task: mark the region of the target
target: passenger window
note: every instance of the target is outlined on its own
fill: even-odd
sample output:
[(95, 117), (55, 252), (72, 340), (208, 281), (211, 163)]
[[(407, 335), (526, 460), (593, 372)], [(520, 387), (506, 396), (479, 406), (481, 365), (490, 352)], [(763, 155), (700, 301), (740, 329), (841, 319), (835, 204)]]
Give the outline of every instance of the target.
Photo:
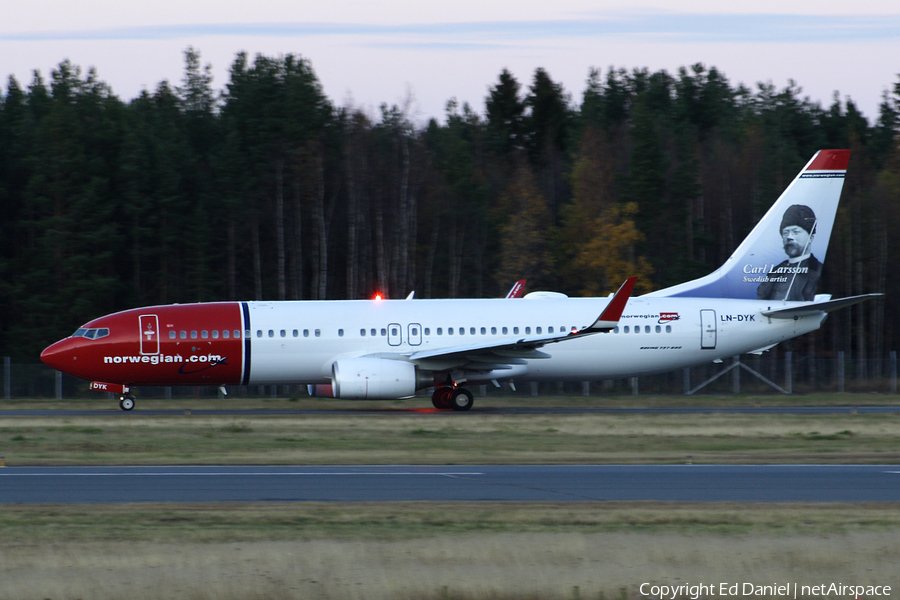
[[(225, 339), (229, 339), (230, 336), (228, 335), (230, 334), (229, 330), (223, 330), (222, 333), (222, 337)], [(239, 337), (237, 336), (236, 336), (234, 337)]]
[(280, 330), (280, 337), (284, 338), (285, 336), (286, 338), (286, 330)]
[(263, 331), (261, 330), (257, 330), (257, 338), (262, 338), (263, 336)]
[(213, 330), (212, 333), (212, 338), (214, 339), (218, 339), (219, 337), (219, 331), (217, 330)]
[(655, 331), (656, 333), (660, 333), (661, 331), (661, 327), (660, 325), (656, 325), (655, 327)]
[(440, 327), (436, 329), (437, 336), (438, 334), (439, 336), (443, 334), (442, 328)]
[(666, 333), (671, 333), (672, 329), (671, 325), (667, 325), (666, 328)]
[[(548, 333), (554, 333), (554, 329), (551, 325), (549, 328), (548, 326)], [(562, 332), (562, 329), (561, 330)]]
[[(251, 330), (245, 330), (244, 333), (244, 337), (249, 339), (251, 336)], [(239, 336), (234, 336), (237, 337)]]
[(492, 327), (491, 329), (491, 333), (492, 335), (496, 335), (497, 331), (497, 329), (496, 327)]
[(381, 336), (384, 337), (387, 335), (387, 331), (386, 328), (381, 328), (380, 333)]
[(397, 328), (391, 328), (391, 334), (392, 336), (396, 336), (398, 335), (398, 331)]
[(459, 329), (459, 335), (465, 335), (465, 328), (461, 327)]
[(629, 326), (625, 325), (623, 331), (625, 334), (629, 333)]
[(173, 330), (172, 329), (169, 333), (169, 339), (175, 339), (176, 337), (176, 332)]
[(525, 334), (529, 334), (531, 333), (531, 329), (530, 327), (526, 327), (525, 330)]
[(519, 334), (519, 327), (514, 327), (513, 329), (513, 333), (516, 335)]
[(424, 335), (429, 336), (430, 334), (430, 328), (426, 328), (428, 327), (424, 328)]
[(366, 331), (365, 329), (361, 329), (360, 331), (360, 335), (361, 337), (365, 337), (366, 335)]
[(299, 337), (299, 331), (296, 329), (295, 328), (292, 332), (293, 337), (295, 338)]
[(475, 335), (476, 331), (477, 330), (473, 327), (470, 327), (469, 333), (471, 334), (469, 335)]
[[(234, 338), (238, 339), (239, 337), (240, 339), (240, 334), (239, 330), (235, 330), (234, 333)], [(250, 338), (250, 330), (245, 330), (245, 334), (244, 334), (246, 338)]]
[(649, 334), (651, 331), (651, 329), (649, 325), (646, 325), (644, 330), (646, 331), (644, 332)]
[(481, 327), (480, 330), (481, 335), (485, 335), (486, 333), (486, 329), (485, 327)]
[(411, 331), (411, 335), (415, 337), (419, 335), (418, 332), (418, 328), (412, 328)]
[(448, 327), (448, 335), (452, 335), (454, 334), (454, 330), (451, 326), (449, 329)]
[(508, 333), (508, 328), (506, 327), (502, 327), (502, 331), (501, 329), (503, 335), (507, 335)]
[(321, 331), (318, 329), (316, 329), (315, 332), (315, 337), (320, 337), (321, 335)]
[(268, 336), (269, 338), (273, 338), (275, 336), (274, 331), (275, 330), (268, 330)]
[(375, 337), (377, 333), (376, 330), (377, 329), (372, 328), (374, 329), (370, 329), (370, 335), (373, 337)]
[(613, 327), (613, 333), (619, 333), (619, 328), (617, 325), (614, 329)]
[(191, 339), (198, 339), (198, 333), (196, 330), (192, 330), (190, 335)]
[(203, 339), (207, 339), (209, 338), (209, 334), (207, 330), (203, 330), (202, 332), (201, 330), (201, 338)]
[(541, 334), (542, 332), (542, 328), (540, 327), (536, 327), (536, 334)]
[(187, 332), (183, 330), (179, 333), (180, 340), (181, 339), (186, 339), (187, 337)]
[(344, 333), (344, 331), (343, 329), (339, 329), (338, 332), (339, 337), (343, 337)]
[(305, 337), (309, 337), (309, 331), (308, 329), (304, 329), (303, 332), (303, 336)]

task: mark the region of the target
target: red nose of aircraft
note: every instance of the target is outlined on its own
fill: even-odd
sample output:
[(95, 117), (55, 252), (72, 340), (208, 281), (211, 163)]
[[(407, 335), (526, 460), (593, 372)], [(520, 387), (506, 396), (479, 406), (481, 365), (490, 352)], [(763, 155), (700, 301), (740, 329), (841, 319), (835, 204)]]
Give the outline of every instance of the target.
[(72, 374), (78, 367), (77, 363), (78, 357), (77, 349), (79, 345), (79, 340), (71, 338), (66, 338), (55, 343), (47, 347), (41, 354), (41, 359), (43, 363), (57, 370), (67, 373)]

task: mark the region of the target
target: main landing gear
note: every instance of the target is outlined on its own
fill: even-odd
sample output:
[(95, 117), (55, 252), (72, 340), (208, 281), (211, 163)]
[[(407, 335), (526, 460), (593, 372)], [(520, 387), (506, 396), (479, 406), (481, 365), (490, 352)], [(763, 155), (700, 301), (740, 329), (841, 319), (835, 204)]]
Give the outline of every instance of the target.
[(127, 392), (120, 397), (119, 406), (123, 411), (130, 411), (134, 408), (135, 404), (135, 396), (129, 392)]
[(470, 409), (474, 402), (473, 395), (469, 390), (462, 388), (437, 387), (432, 396), (432, 401), (434, 408), (443, 409), (451, 408), (457, 411), (466, 411)]

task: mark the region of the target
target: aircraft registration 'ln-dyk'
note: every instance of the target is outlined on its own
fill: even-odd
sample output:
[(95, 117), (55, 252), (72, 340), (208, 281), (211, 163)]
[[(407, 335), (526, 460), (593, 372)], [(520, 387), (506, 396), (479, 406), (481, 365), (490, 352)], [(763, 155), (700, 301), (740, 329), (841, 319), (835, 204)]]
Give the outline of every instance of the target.
[(818, 329), (830, 312), (880, 295), (870, 294), (832, 300), (830, 295), (816, 293), (850, 155), (848, 150), (820, 150), (813, 157), (724, 264), (705, 277), (631, 299), (635, 278), (628, 278), (615, 294), (598, 298), (571, 298), (555, 292), (533, 292), (520, 299), (416, 299), (390, 300), (223, 302), (159, 306), (128, 310), (91, 320), (70, 336), (44, 349), (42, 361), (58, 370), (91, 381), (92, 389), (119, 393), (122, 410), (134, 408), (133, 386), (258, 385), (307, 384), (312, 395), (364, 400), (409, 398), (419, 390), (433, 387), (432, 403), (439, 408), (470, 410), (474, 400), (466, 385), (546, 381), (585, 381), (641, 376), (698, 365), (745, 353), (761, 353), (779, 343)]

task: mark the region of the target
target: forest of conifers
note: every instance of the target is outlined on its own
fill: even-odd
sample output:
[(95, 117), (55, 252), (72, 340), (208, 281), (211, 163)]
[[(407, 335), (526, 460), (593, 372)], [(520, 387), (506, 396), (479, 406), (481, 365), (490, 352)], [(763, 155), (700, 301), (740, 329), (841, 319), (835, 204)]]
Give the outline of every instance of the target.
[(445, 114), (419, 124), (407, 106), (382, 105), (378, 114), (352, 106), (336, 106), (326, 97), (310, 62), (297, 56), (236, 56), (224, 86), (217, 90), (196, 49), (186, 50), (184, 78), (122, 101), (96, 73), (63, 61), (45, 81), (38, 72), (26, 87), (10, 77), (0, 99), (0, 354), (35, 363), (41, 349), (95, 316), (142, 305), (237, 299), (337, 299), (370, 297), (376, 290), (397, 299), (414, 290), (417, 298), (503, 296), (516, 279), (528, 278), (528, 290), (551, 289), (574, 295), (608, 294), (632, 273), (640, 277), (639, 291), (648, 291), (706, 274), (719, 266), (808, 160), (820, 148), (851, 148), (853, 153), (819, 291), (836, 296), (886, 291), (886, 298), (834, 314), (821, 331), (795, 342), (796, 349), (824, 354), (842, 350), (856, 358), (877, 357), (895, 348), (900, 332), (897, 228), (900, 217), (900, 83), (890, 81), (878, 115), (868, 121), (848, 97), (824, 107), (803, 97), (799, 84), (734, 86), (717, 69), (696, 65), (673, 74), (642, 69), (591, 71), (581, 92), (567, 91), (542, 68), (522, 82), (505, 70), (487, 87), (483, 106), (461, 105), (449, 98)]

